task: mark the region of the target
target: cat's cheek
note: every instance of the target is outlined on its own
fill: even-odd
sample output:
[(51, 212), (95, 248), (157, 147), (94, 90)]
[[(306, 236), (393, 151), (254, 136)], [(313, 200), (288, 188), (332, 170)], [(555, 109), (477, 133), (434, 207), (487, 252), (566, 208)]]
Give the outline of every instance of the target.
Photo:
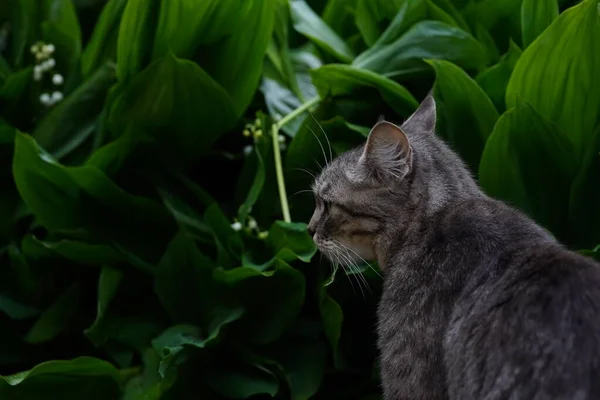
[(362, 258), (367, 261), (372, 261), (376, 259), (376, 255), (374, 249), (374, 239), (370, 236), (357, 235), (352, 237), (351, 240), (350, 247)]

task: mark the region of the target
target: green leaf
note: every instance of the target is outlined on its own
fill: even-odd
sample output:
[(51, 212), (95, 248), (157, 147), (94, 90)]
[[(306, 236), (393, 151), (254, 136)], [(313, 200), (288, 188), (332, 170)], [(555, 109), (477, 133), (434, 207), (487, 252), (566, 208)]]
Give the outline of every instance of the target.
[(295, 30), (308, 38), (324, 50), (343, 62), (350, 63), (355, 57), (352, 50), (344, 40), (342, 39), (316, 14), (304, 0), (292, 0), (290, 4), (291, 16)]
[(480, 25), (485, 29), (490, 32), (496, 44), (502, 49), (507, 45), (510, 39), (517, 40), (521, 38), (521, 30), (520, 15), (522, 0), (481, 0), (477, 1), (471, 1), (462, 8), (461, 13), (465, 20), (472, 26)]
[(379, 46), (375, 50), (366, 52), (358, 56), (353, 62), (353, 66), (362, 69), (368, 69), (390, 78), (396, 79), (425, 72), (429, 69), (423, 59), (440, 59), (450, 61), (465, 69), (473, 69), (478, 70), (482, 69), (486, 61), (486, 54), (481, 44), (472, 36), (463, 30), (438, 21), (422, 21), (412, 26), (406, 33), (387, 45)]
[[(423, 0), (394, 1), (386, 0), (358, 0), (355, 15), (356, 24), (366, 44), (371, 48), (377, 42), (386, 41), (382, 38), (382, 34), (389, 36), (393, 30), (398, 35), (404, 31), (413, 23), (425, 17), (425, 9)], [(394, 16), (386, 30), (387, 34), (385, 34), (382, 25), (390, 16)]]
[(269, 246), (277, 256), (281, 260), (289, 262), (299, 259), (304, 262), (309, 262), (316, 253), (317, 249), (312, 239), (306, 229), (306, 224), (302, 223), (287, 223), (283, 221), (276, 221), (270, 229), (267, 242)]
[(240, 207), (238, 214), (238, 221), (243, 225), (245, 225), (247, 217), (260, 195), (265, 182), (266, 173), (265, 170), (265, 165), (262, 157), (259, 151), (259, 146), (254, 146), (254, 152), (257, 162), (256, 174), (249, 191), (244, 202)]
[(52, 339), (60, 333), (67, 325), (70, 319), (77, 309), (77, 305), (79, 296), (79, 285), (76, 283), (70, 286), (40, 317), (28, 332), (24, 338), (25, 341), (35, 344), (45, 342)]
[(435, 69), (437, 75), (435, 87), (436, 104), (438, 116), (437, 133), (449, 141), (473, 171), (477, 171), (479, 165), (481, 154), (488, 138), (491, 133), (498, 118), (498, 114), (490, 99), (474, 80), (469, 77), (465, 72), (455, 65), (446, 61), (438, 60), (436, 61), (429, 61)]
[(600, 38), (600, 16), (598, 12), (598, 0), (587, 0), (563, 12), (523, 53), (516, 65), (507, 88), (506, 98), (507, 106), (511, 107), (515, 105), (519, 97), (530, 104), (545, 118), (558, 124), (576, 146), (576, 158), (582, 159), (584, 151), (590, 144), (595, 129), (600, 121), (600, 89), (600, 76), (597, 72), (600, 68), (600, 52), (596, 51)]
[(55, 241), (44, 241), (38, 240), (34, 235), (26, 235), (21, 244), (23, 253), (28, 257), (33, 258), (46, 258), (50, 257), (59, 258), (66, 258), (75, 262), (90, 265), (98, 265), (114, 263), (125, 260), (125, 256), (110, 246), (98, 244), (91, 244), (64, 239)]
[(528, 46), (559, 16), (559, 7), (556, 0), (523, 0), (521, 8), (521, 18), (523, 41), (524, 48)]
[(25, 55), (29, 48), (27, 47), (34, 43), (37, 38), (39, 3), (35, 0), (12, 0), (8, 3), (10, 4), (12, 29), (12, 54), (10, 60), (15, 67), (20, 68), (25, 65)]
[(119, 26), (117, 46), (117, 76), (120, 81), (128, 81), (141, 71), (146, 66), (150, 59), (153, 42), (153, 34), (158, 14), (158, 2), (151, 0), (128, 0)]
[(110, 110), (109, 125), (114, 132), (122, 132), (131, 124), (146, 132), (155, 139), (162, 148), (162, 152), (178, 159), (182, 158), (188, 160), (208, 151), (214, 142), (237, 122), (233, 100), (226, 91), (195, 63), (176, 58), (170, 53), (151, 64), (148, 68), (134, 78), (131, 83), (115, 101)]
[(190, 325), (178, 325), (170, 327), (158, 337), (152, 341), (152, 346), (162, 358), (160, 362), (159, 372), (162, 377), (166, 377), (170, 369), (179, 365), (186, 361), (190, 355), (187, 349), (202, 349), (212, 346), (220, 339), (226, 326), (239, 319), (243, 315), (244, 309), (239, 307), (237, 308), (220, 308), (215, 311), (215, 317), (211, 323), (207, 331), (203, 332), (200, 328)]
[(117, 44), (119, 28), (123, 15), (127, 0), (109, 0), (102, 10), (89, 40), (82, 55), (82, 72), (84, 77), (87, 77), (107, 61), (115, 61), (117, 53)]
[(236, 29), (224, 40), (214, 45), (209, 51), (210, 57), (203, 58), (202, 66), (229, 94), (233, 102), (236, 118), (240, 117), (249, 105), (259, 84), (264, 61), (265, 53), (273, 32), (275, 9), (275, 0), (250, 0), (236, 3), (239, 11), (239, 16), (235, 21), (229, 22)]
[(72, 0), (45, 0), (41, 2), (42, 13), (45, 17), (45, 21), (52, 23), (74, 42), (74, 47), (81, 51), (81, 31), (76, 11), (74, 6)]
[(29, 89), (32, 81), (32, 68), (28, 66), (28, 68), (15, 72), (9, 75), (0, 88), (0, 115), (8, 116), (15, 111), (27, 90)]
[(115, 81), (115, 72), (112, 66), (104, 65), (93, 73), (84, 83), (57, 105), (39, 121), (32, 135), (41, 146), (59, 159), (69, 154), (91, 136), (96, 128), (98, 119), (104, 104), (105, 98), (109, 88)]
[(145, 257), (154, 258), (161, 251), (173, 229), (173, 222), (163, 208), (157, 203), (148, 199), (131, 195), (119, 187), (98, 169), (92, 166), (68, 167), (61, 165), (42, 149), (37, 144), (30, 136), (19, 133), (15, 140), (15, 151), (13, 163), (13, 172), (17, 188), (23, 199), (42, 225), (54, 232), (59, 232), (72, 238), (76, 237), (104, 243), (116, 243)]
[(338, 303), (327, 293), (327, 288), (335, 279), (337, 268), (335, 268), (330, 277), (319, 284), (318, 291), (319, 310), (324, 332), (331, 347), (333, 352), (334, 364), (337, 369), (341, 369), (344, 365), (342, 359), (339, 347), (339, 342), (342, 331), (342, 326), (344, 317), (342, 309)]
[(119, 371), (110, 364), (105, 361), (89, 357), (81, 357), (71, 360), (61, 360), (44, 362), (27, 371), (8, 376), (0, 377), (0, 397), (10, 399), (18, 399), (39, 400), (48, 399), (51, 393), (60, 394), (60, 399), (73, 400), (84, 398), (92, 400), (101, 400), (118, 398), (122, 381)]
[[(251, 267), (240, 267), (229, 270), (225, 270), (219, 267), (215, 269), (213, 275), (216, 280), (222, 283), (228, 288), (229, 293), (237, 299), (239, 304), (243, 304), (246, 310), (244, 318), (237, 323), (237, 329), (248, 342), (255, 344), (267, 344), (276, 340), (288, 329), (297, 317), (304, 302), (305, 292), (305, 280), (304, 275), (281, 260), (276, 260), (273, 270), (263, 272)], [(276, 303), (272, 299), (277, 299)]]
[(101, 270), (99, 278), (97, 308), (96, 318), (90, 327), (84, 331), (85, 334), (94, 344), (99, 345), (103, 343), (107, 340), (106, 333), (102, 331), (102, 326), (107, 308), (108, 308), (116, 293), (123, 278), (123, 270), (116, 268), (107, 266), (103, 266)]
[(312, 78), (321, 98), (349, 95), (353, 93), (358, 87), (370, 87), (376, 89), (384, 100), (400, 115), (408, 115), (415, 110), (418, 104), (414, 97), (401, 85), (385, 77), (371, 71), (341, 64), (327, 64), (315, 70), (311, 71)]
[[(184, 0), (161, 1), (154, 43), (152, 59), (163, 56), (171, 50), (178, 58), (191, 58), (199, 47), (212, 44), (225, 37), (234, 33), (238, 29), (237, 20), (241, 19), (240, 10), (240, 3), (234, 0), (208, 0), (204, 1)], [(190, 27), (192, 31), (181, 31), (182, 26)]]
[(180, 231), (171, 242), (167, 248), (159, 264), (155, 275), (154, 286), (156, 292), (163, 305), (177, 323), (193, 323), (205, 328), (210, 324), (215, 308), (219, 303), (218, 301), (222, 287), (212, 279), (214, 264), (212, 260), (200, 253), (193, 241), (186, 233)]
[(556, 125), (546, 120), (529, 104), (519, 101), (514, 108), (508, 110), (498, 121), (487, 143), (483, 154), (479, 171), (481, 185), (489, 195), (505, 200), (518, 207), (560, 238), (564, 237), (568, 222), (568, 207), (571, 182), (577, 167), (572, 145)]
[(512, 40), (509, 45), (509, 49), (507, 53), (502, 56), (498, 63), (488, 68), (476, 77), (476, 81), (491, 99), (494, 105), (499, 112), (504, 112), (506, 109), (505, 101), (506, 95), (506, 89), (515, 66), (521, 55), (522, 51)]

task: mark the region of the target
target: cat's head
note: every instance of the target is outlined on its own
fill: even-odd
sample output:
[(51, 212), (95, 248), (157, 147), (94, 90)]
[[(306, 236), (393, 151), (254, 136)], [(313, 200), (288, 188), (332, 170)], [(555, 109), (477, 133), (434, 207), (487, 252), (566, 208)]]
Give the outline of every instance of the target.
[(407, 214), (414, 205), (410, 203), (411, 186), (414, 174), (415, 144), (423, 138), (434, 134), (436, 119), (436, 108), (434, 99), (430, 94), (410, 118), (399, 127), (389, 122), (379, 122), (371, 129), (366, 143), (341, 155), (328, 164), (314, 182), (313, 187), (316, 203), (316, 207), (308, 227), (308, 231), (322, 253), (335, 262), (343, 264), (353, 264), (365, 260), (369, 261), (377, 259), (377, 241), (381, 235), (390, 230), (390, 225), (401, 223), (403, 217), (402, 213)]

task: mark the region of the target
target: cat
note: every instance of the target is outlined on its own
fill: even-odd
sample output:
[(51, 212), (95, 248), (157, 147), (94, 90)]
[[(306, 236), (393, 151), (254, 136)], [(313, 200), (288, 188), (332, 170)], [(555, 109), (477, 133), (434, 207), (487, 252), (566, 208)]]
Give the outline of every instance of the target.
[(383, 273), (383, 292), (379, 302), (377, 328), (383, 397), (387, 400), (429, 400), (562, 399), (577, 400), (600, 398), (600, 263), (564, 248), (548, 231), (514, 208), (483, 193), (461, 159), (436, 133), (436, 102), (430, 93), (412, 115), (399, 127), (385, 120), (375, 124), (364, 144), (337, 157), (322, 170), (313, 184), (316, 206), (307, 230), (321, 252), (334, 262), (377, 261)]

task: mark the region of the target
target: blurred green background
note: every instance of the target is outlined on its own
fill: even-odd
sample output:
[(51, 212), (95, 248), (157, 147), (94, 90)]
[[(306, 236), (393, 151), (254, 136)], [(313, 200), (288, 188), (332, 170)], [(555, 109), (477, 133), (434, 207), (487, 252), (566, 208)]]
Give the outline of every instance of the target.
[(362, 142), (379, 116), (401, 124), (433, 86), (438, 108), (438, 133), (460, 153), (486, 192), (523, 210), (571, 248), (596, 257), (600, 237), (600, 0), (4, 0), (0, 5), (0, 399), (379, 399), (380, 392), (375, 343), (375, 310), (381, 284), (376, 265), (337, 269), (319, 256), (305, 229), (315, 204), (308, 189), (313, 176), (332, 157)]

